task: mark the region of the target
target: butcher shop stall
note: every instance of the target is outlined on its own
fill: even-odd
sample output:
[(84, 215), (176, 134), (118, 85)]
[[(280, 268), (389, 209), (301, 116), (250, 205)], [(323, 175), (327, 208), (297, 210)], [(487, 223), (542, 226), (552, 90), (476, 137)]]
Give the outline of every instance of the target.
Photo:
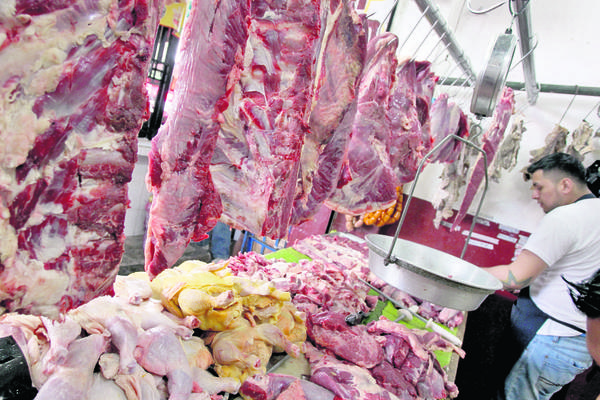
[[(589, 186), (598, 196), (600, 157), (600, 86), (594, 66), (600, 63), (594, 20), (600, 8), (595, 0), (580, 0), (575, 7), (560, 1), (493, 0), (104, 0), (7, 0), (0, 5), (0, 233), (0, 397), (4, 399), (250, 400), (489, 399), (506, 372), (501, 361), (513, 296), (485, 268), (514, 260), (543, 215), (522, 179), (523, 167), (549, 153), (567, 152), (581, 159), (589, 173)], [(592, 367), (551, 399), (577, 399), (600, 393), (597, 371)]]

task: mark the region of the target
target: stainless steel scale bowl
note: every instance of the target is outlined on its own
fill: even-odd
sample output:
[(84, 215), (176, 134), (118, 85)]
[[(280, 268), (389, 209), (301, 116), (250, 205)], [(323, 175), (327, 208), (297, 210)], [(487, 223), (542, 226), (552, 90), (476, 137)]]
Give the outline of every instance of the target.
[(435, 249), (416, 243), (401, 239), (396, 239), (393, 254), (393, 262), (386, 265), (385, 260), (394, 238), (389, 236), (376, 234), (370, 234), (365, 236), (369, 249), (369, 264), (372, 272), (387, 283), (411, 295), (438, 305), (459, 310), (470, 311), (478, 308), (487, 296), (502, 288), (501, 282), (483, 269), (459, 258)]

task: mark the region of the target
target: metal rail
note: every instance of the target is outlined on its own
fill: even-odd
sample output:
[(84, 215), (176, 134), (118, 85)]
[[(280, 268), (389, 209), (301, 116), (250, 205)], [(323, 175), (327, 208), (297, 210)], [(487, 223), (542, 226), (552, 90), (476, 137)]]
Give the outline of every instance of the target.
[[(580, 96), (589, 96), (600, 97), (600, 87), (571, 85), (546, 84), (542, 83), (538, 84), (539, 92), (575, 95)], [(442, 86), (464, 86), (467, 80), (460, 78), (440, 77), (438, 84)], [(526, 90), (526, 82), (508, 81), (504, 85), (513, 89), (521, 91)]]
[[(477, 76), (468, 58), (456, 39), (455, 35), (448, 25), (445, 19), (440, 12), (437, 6), (430, 0), (414, 0), (417, 6), (439, 36), (441, 41), (445, 44), (448, 51), (458, 65), (464, 72), (471, 84), (474, 84)], [(387, 28), (389, 32), (396, 11), (396, 5), (394, 5), (391, 16)]]

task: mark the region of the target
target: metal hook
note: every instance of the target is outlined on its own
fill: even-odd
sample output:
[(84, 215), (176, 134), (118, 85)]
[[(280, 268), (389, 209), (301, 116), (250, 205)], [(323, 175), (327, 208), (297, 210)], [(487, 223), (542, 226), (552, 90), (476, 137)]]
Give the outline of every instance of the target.
[(403, 42), (402, 45), (399, 46), (397, 50), (399, 52), (404, 46), (410, 37), (414, 32), (416, 28), (419, 24), (422, 19), (424, 18), (426, 13), (429, 9), (429, 5), (428, 5), (419, 18), (416, 23), (406, 37)]
[(467, 0), (467, 7), (469, 11), (470, 12), (477, 15), (482, 14), (484, 14), (494, 10), (499, 7), (503, 5), (507, 2), (506, 0), (489, 7), (486, 9), (477, 11), (472, 8), (471, 1)]
[(510, 72), (517, 66), (524, 61), (524, 59), (532, 53), (537, 47), (539, 43), (539, 42), (536, 35), (535, 38), (535, 43), (533, 47), (524, 55), (510, 68), (508, 72)]
[(572, 98), (564, 112), (560, 119), (558, 123), (560, 126), (563, 120), (570, 108), (574, 100), (578, 93), (578, 85), (575, 85), (575, 92)]
[[(389, 11), (386, 16), (382, 21), (380, 25), (382, 27), (387, 20), (390, 19), (390, 22), (387, 24), (391, 23), (391, 19), (392, 15), (395, 11), (395, 7), (397, 6), (399, 0), (395, 0), (394, 4), (391, 6)], [(391, 26), (388, 26), (388, 30), (390, 27)]]
[(425, 57), (425, 60), (429, 60), (434, 51), (437, 47), (443, 40), (444, 37), (446, 36), (447, 32), (444, 32), (439, 38), (438, 42), (433, 47), (429, 54)]
[(411, 58), (411, 61), (415, 60), (416, 55), (433, 30), (436, 25), (437, 25), (438, 21), (436, 20), (431, 26), (429, 30), (422, 40), (420, 44), (417, 47)]
[(450, 73), (446, 74), (444, 75), (446, 75), (441, 82), (438, 83), (438, 85), (442, 86), (446, 80), (450, 77), (451, 73), (455, 71), (454, 70), (459, 66), (456, 64), (455, 64), (453, 69), (450, 70)]
[(598, 102), (588, 113), (582, 120), (588, 122), (587, 119), (591, 114), (594, 110), (595, 108), (596, 110), (596, 114), (599, 118), (600, 116), (600, 102)]

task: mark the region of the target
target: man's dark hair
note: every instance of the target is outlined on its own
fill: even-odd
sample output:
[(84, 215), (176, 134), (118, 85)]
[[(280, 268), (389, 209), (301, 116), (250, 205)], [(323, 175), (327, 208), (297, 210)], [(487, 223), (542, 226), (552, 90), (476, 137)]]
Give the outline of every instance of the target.
[(524, 173), (525, 180), (529, 180), (532, 174), (538, 170), (548, 171), (555, 170), (562, 171), (580, 183), (585, 184), (586, 182), (586, 170), (582, 163), (576, 158), (566, 153), (558, 152), (560, 153), (555, 153), (545, 156), (528, 166), (525, 175)]

